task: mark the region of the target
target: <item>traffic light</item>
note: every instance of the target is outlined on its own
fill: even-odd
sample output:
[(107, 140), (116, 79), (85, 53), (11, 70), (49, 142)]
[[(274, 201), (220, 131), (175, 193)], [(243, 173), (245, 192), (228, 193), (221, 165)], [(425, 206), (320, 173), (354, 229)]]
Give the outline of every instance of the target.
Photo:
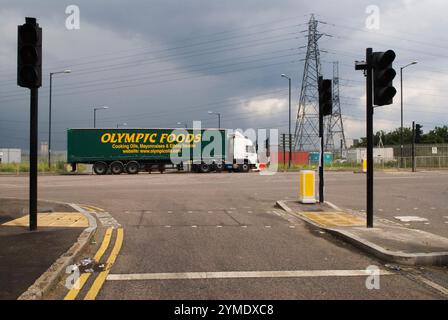
[(42, 30), (37, 23), (35, 18), (31, 18), (27, 17), (25, 24), (18, 26), (18, 52), (17, 60), (18, 64), (17, 67), (17, 82), (18, 86), (29, 88), (40, 88), (42, 81)]
[(423, 134), (422, 127), (424, 127), (420, 124), (416, 124), (415, 127), (415, 141), (416, 143), (420, 143), (421, 142), (422, 134)]
[(372, 61), (373, 67), (373, 72), (374, 102), (373, 104), (378, 106), (389, 105), (393, 103), (393, 98), (396, 94), (396, 90), (393, 86), (392, 82), (396, 75), (396, 71), (393, 69), (392, 64), (396, 56), (394, 50), (388, 50), (384, 52), (373, 52), (373, 57)]
[(323, 116), (327, 116), (332, 114), (332, 81), (328, 79), (319, 79), (318, 90), (319, 88), (319, 102), (320, 110), (322, 110)]

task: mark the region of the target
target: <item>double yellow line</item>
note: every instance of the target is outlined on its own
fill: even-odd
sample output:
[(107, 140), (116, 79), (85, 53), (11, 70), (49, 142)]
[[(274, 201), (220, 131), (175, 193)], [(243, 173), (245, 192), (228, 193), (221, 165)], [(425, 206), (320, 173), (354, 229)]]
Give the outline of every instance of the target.
[[(109, 273), (111, 268), (115, 262), (118, 255), (121, 249), (123, 241), (124, 236), (124, 232), (122, 228), (118, 228), (116, 233), (116, 237), (114, 246), (109, 256), (106, 261), (105, 268), (96, 278), (83, 300), (95, 300)], [(64, 300), (75, 300), (79, 293), (82, 289), (86, 283), (92, 273), (83, 273), (78, 280), (79, 281), (67, 294), (64, 298)], [(101, 245), (94, 257), (94, 261), (98, 263), (101, 259), (108, 248), (111, 241), (112, 235), (115, 228), (108, 228), (106, 231)]]

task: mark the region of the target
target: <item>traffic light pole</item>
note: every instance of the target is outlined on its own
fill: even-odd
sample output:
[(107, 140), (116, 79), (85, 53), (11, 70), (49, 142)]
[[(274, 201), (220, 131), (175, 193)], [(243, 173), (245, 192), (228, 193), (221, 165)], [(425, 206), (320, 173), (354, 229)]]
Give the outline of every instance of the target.
[(31, 94), (30, 97), (30, 152), (29, 161), (30, 165), (29, 186), (29, 227), (30, 231), (37, 230), (37, 187), (38, 165), (38, 155), (37, 157), (38, 149), (38, 88), (33, 88), (29, 90)]
[[(320, 203), (324, 203), (324, 141), (323, 134), (324, 136), (323, 114), (323, 108), (322, 103), (319, 103), (319, 131), (320, 147), (319, 168), (319, 201)], [(319, 86), (322, 81), (322, 77), (319, 77)]]
[(373, 85), (372, 78), (373, 74), (372, 70), (373, 64), (372, 57), (373, 59), (372, 48), (366, 48), (366, 62), (367, 66), (366, 73), (366, 118), (367, 154), (367, 204), (366, 208), (367, 220), (367, 228), (373, 228), (373, 182), (374, 178), (373, 169), (373, 113)]

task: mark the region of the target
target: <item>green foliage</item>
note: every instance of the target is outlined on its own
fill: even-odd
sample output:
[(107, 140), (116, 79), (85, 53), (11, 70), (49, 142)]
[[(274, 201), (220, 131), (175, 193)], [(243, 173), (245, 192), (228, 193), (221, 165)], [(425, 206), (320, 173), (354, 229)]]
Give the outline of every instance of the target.
[[(448, 143), (448, 126), (446, 125), (440, 127), (436, 127), (428, 132), (421, 135), (421, 143), (425, 144), (429, 144)], [(383, 145), (400, 145), (401, 130), (402, 129), (398, 128), (394, 130), (389, 132), (382, 131), (378, 131), (374, 136), (374, 146), (378, 145), (381, 136)], [(412, 128), (403, 128), (403, 144), (412, 144)], [(366, 137), (362, 137), (358, 144), (354, 145), (354, 147), (367, 147), (367, 141)]]

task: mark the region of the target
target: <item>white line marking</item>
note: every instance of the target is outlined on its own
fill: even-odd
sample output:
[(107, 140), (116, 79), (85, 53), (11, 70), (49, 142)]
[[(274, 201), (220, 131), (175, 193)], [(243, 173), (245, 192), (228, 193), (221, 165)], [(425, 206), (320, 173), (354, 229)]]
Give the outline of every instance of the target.
[(415, 210), (418, 210), (418, 208), (416, 207), (412, 208)]
[[(281, 278), (288, 277), (292, 278), (309, 277), (341, 277), (368, 276), (367, 270), (295, 270), (291, 271), (244, 271), (222, 272), (196, 272), (174, 273), (154, 273), (132, 274), (109, 274), (107, 280), (115, 281), (148, 280), (164, 280), (187, 279), (212, 279), (235, 278)], [(380, 270), (380, 275), (393, 275), (393, 273), (385, 270)]]
[(197, 225), (193, 225), (190, 227), (194, 228), (197, 228)]
[(266, 225), (265, 228), (271, 228), (271, 226), (270, 225)]
[(240, 227), (244, 228), (247, 228), (247, 225), (243, 225)]
[(167, 213), (173, 213), (173, 211), (167, 211)]
[(295, 226), (294, 225), (290, 225), (289, 228), (295, 228)]
[(222, 228), (222, 225), (218, 225), (215, 227), (219, 228)]
[(417, 216), (395, 216), (394, 218), (401, 221), (402, 222), (427, 222), (428, 220), (428, 219)]
[(436, 208), (434, 207), (429, 208), (432, 210), (436, 210)]
[(188, 211), (188, 213), (193, 213), (193, 211)]
[(165, 225), (166, 228), (171, 228), (171, 226), (169, 225)]

